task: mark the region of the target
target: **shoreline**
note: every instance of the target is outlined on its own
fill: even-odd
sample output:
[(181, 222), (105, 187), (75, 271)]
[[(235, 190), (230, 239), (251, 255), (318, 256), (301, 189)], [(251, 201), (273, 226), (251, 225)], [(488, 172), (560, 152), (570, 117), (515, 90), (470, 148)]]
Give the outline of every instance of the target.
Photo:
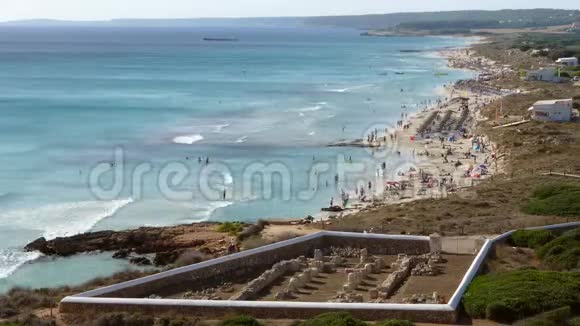
[[(443, 198), (449, 194), (467, 189), (503, 170), (502, 154), (498, 152), (496, 144), (491, 143), (487, 135), (475, 135), (477, 122), (482, 120), (480, 111), (485, 105), (506, 95), (499, 90), (495, 91), (479, 81), (480, 76), (500, 77), (505, 71), (495, 69), (493, 62), (483, 57), (471, 57), (473, 45), (485, 43), (487, 39), (483, 37), (473, 37), (478, 39), (465, 47), (443, 48), (434, 53), (447, 61), (447, 67), (475, 72), (479, 76), (465, 80), (459, 80), (450, 85), (445, 85), (438, 89), (440, 98), (445, 98), (443, 102), (426, 105), (421, 109), (408, 113), (401, 122), (403, 126), (384, 134), (379, 134), (379, 138), (388, 136), (396, 141), (389, 145), (401, 152), (412, 152), (413, 166), (406, 171), (396, 171), (396, 177), (391, 180), (374, 180), (385, 182), (390, 189), (384, 192), (380, 189), (374, 193), (371, 200), (355, 200), (351, 207), (347, 207), (342, 211), (334, 213), (319, 213), (314, 216), (323, 226), (331, 224), (328, 221), (358, 214), (381, 206), (406, 203), (429, 198)], [(457, 116), (461, 108), (458, 98), (468, 98), (469, 113), (464, 122), (466, 130), (463, 138), (456, 129), (445, 132), (431, 132), (427, 137), (418, 137), (420, 128), (430, 116), (443, 116), (450, 110), (452, 116)], [(361, 147), (379, 150), (389, 146), (388, 138), (383, 141), (368, 143), (363, 139), (342, 141), (328, 146)], [(474, 139), (486, 150), (473, 152)], [(459, 138), (452, 142), (448, 141), (450, 135)], [(454, 161), (458, 166), (450, 166)], [(446, 138), (442, 142), (439, 137)]]
[[(377, 191), (370, 200), (363, 200), (353, 201), (347, 209), (337, 214), (332, 212), (319, 212), (314, 215), (314, 222), (312, 226), (301, 227), (305, 222), (304, 218), (267, 219), (273, 227), (266, 227), (264, 232), (268, 237), (273, 238), (280, 234), (298, 230), (300, 234), (315, 232), (321, 227), (332, 224), (332, 220), (359, 213), (377, 206), (408, 202), (428, 198), (438, 198), (444, 196), (449, 190), (446, 184), (445, 187), (429, 187), (425, 194), (417, 195), (408, 193), (414, 189), (408, 189), (402, 192), (392, 191), (383, 192)], [(415, 111), (408, 112), (405, 118), (405, 124), (410, 125), (409, 129), (395, 130), (396, 144), (392, 144), (394, 148), (400, 149), (408, 155), (412, 152), (419, 153), (421, 148), (428, 147), (432, 152), (437, 152), (436, 146), (419, 142), (410, 142), (410, 138), (416, 129), (426, 119), (425, 115), (436, 111), (440, 112), (447, 107), (444, 103), (429, 106), (425, 103), (426, 107)], [(438, 179), (436, 183), (440, 185), (442, 178), (447, 178), (441, 176), (442, 164), (436, 154), (431, 154), (430, 157), (422, 157), (415, 163), (418, 169), (424, 170), (425, 174), (430, 174)], [(456, 86), (457, 82), (451, 86), (443, 87), (437, 87), (436, 91), (440, 97), (450, 99), (460, 90)], [(451, 53), (455, 53), (466, 47), (452, 49), (446, 48), (435, 52), (447, 61), (448, 65), (451, 66)], [(417, 181), (417, 174), (410, 173), (409, 175), (396, 176), (391, 180), (382, 181), (394, 182)], [(179, 225), (175, 226), (159, 227), (159, 229), (171, 229), (189, 225)], [(461, 146), (457, 149), (464, 150), (465, 146)], [(118, 233), (133, 231), (129, 229)], [(477, 42), (470, 43), (469, 48)], [(198, 225), (202, 223), (195, 223), (190, 226)], [(380, 181), (375, 180), (375, 185)], [(463, 68), (453, 67), (459, 70)]]

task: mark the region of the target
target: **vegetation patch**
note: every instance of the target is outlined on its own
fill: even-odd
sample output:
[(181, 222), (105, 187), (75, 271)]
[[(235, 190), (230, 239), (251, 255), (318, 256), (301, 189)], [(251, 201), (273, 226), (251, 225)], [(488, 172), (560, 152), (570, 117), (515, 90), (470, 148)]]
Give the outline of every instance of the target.
[(252, 317), (241, 315), (243, 316), (239, 316), (224, 320), (218, 324), (220, 325), (218, 326), (261, 326), (262, 324)]
[(353, 318), (349, 313), (330, 313), (322, 314), (318, 316), (304, 322), (301, 326), (367, 326), (367, 324), (360, 320)]
[(240, 222), (224, 222), (218, 226), (217, 231), (223, 233), (227, 233), (232, 236), (236, 236), (238, 233), (242, 232), (244, 228), (244, 224)]
[(377, 325), (379, 326), (414, 326), (415, 324), (409, 321), (405, 320), (398, 320), (395, 319), (391, 320), (387, 320), (382, 322)]
[[(563, 57), (580, 56), (580, 34), (575, 33), (563, 34), (533, 33), (527, 33), (522, 35), (514, 42), (513, 47), (518, 48), (523, 51), (533, 50), (540, 50), (539, 55), (548, 56), (553, 61)], [(546, 49), (549, 51), (544, 51)]]
[(572, 315), (570, 307), (567, 306), (546, 312), (541, 314), (518, 322), (513, 325), (515, 326), (553, 326), (570, 325), (568, 322)]
[(463, 304), (468, 315), (474, 318), (485, 318), (500, 322), (510, 322), (532, 316), (550, 310), (566, 306), (576, 309), (580, 308), (580, 273), (544, 271), (532, 269), (524, 269), (515, 271), (490, 274), (477, 277), (470, 285), (463, 298)]
[(237, 240), (241, 242), (253, 236), (256, 236), (260, 234), (269, 223), (266, 221), (262, 220), (258, 220), (256, 223), (251, 225), (242, 231), (237, 235)]
[(518, 230), (511, 235), (510, 239), (510, 243), (514, 246), (518, 247), (533, 248), (533, 249), (538, 248), (554, 239), (555, 237), (552, 232), (545, 230)]
[(575, 216), (580, 216), (580, 186), (569, 184), (553, 184), (549, 185), (540, 186), (536, 188), (530, 201), (523, 207), (523, 211), (528, 214), (537, 215)]
[(550, 268), (557, 270), (580, 270), (580, 227), (566, 232), (560, 236), (544, 245), (537, 250), (538, 257), (542, 259), (543, 263)]

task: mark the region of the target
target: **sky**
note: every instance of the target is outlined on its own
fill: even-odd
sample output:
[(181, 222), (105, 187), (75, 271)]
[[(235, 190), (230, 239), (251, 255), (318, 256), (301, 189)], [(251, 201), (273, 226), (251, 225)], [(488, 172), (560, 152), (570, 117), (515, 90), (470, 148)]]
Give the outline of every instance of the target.
[(541, 8), (580, 9), (580, 0), (572, 0), (493, 0), (479, 1), (457, 0), (301, 0), (0, 0), (0, 21), (27, 19), (95, 20), (106, 20), (116, 18), (190, 18), (213, 17), (259, 17), (292, 16), (346, 15), (416, 11), (434, 11), (480, 9), (487, 10)]

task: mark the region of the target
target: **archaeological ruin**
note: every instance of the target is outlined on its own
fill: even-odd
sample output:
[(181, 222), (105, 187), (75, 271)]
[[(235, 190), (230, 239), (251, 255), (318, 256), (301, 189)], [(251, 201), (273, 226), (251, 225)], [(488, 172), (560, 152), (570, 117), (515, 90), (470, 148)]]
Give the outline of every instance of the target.
[(453, 323), (457, 317), (456, 307), (451, 306), (454, 299), (462, 294), (460, 287), (471, 279), (466, 273), (476, 258), (477, 252), (486, 242), (476, 239), (466, 254), (442, 250), (450, 245), (439, 235), (421, 236), (347, 233), (322, 231), (317, 233), (200, 263), (65, 298), (60, 305), (61, 312), (98, 311), (137, 311), (154, 314), (167, 313), (194, 315), (210, 318), (231, 314), (246, 314), (261, 318), (304, 319), (326, 312), (343, 310), (366, 320), (377, 320), (387, 318), (399, 318), (430, 322)]

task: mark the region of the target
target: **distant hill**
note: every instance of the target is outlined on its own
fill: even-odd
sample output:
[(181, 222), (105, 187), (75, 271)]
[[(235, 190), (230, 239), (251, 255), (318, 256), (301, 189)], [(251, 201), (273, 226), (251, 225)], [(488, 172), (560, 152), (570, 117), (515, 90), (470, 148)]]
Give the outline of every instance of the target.
[(307, 24), (357, 28), (362, 29), (385, 29), (394, 27), (424, 29), (459, 28), (519, 28), (553, 26), (571, 24), (580, 19), (580, 10), (540, 9), (527, 9), (523, 10), (510, 10), (488, 11), (479, 10), (405, 13), (398, 13), (377, 15), (312, 17), (304, 19)]
[(553, 26), (571, 24), (576, 21), (580, 21), (580, 10), (540, 9), (525, 9), (527, 10), (471, 11), (454, 11), (432, 12), (402, 13), (349, 16), (295, 17), (234, 18), (182, 19), (116, 19), (108, 21), (97, 21), (83, 22), (48, 20), (28, 20), (0, 23), (0, 26), (97, 26), (120, 27), (188, 27), (211, 26), (320, 26), (354, 28), (366, 30), (385, 29), (397, 27), (408, 29), (442, 29), (475, 28), (481, 29), (498, 28), (521, 28)]

